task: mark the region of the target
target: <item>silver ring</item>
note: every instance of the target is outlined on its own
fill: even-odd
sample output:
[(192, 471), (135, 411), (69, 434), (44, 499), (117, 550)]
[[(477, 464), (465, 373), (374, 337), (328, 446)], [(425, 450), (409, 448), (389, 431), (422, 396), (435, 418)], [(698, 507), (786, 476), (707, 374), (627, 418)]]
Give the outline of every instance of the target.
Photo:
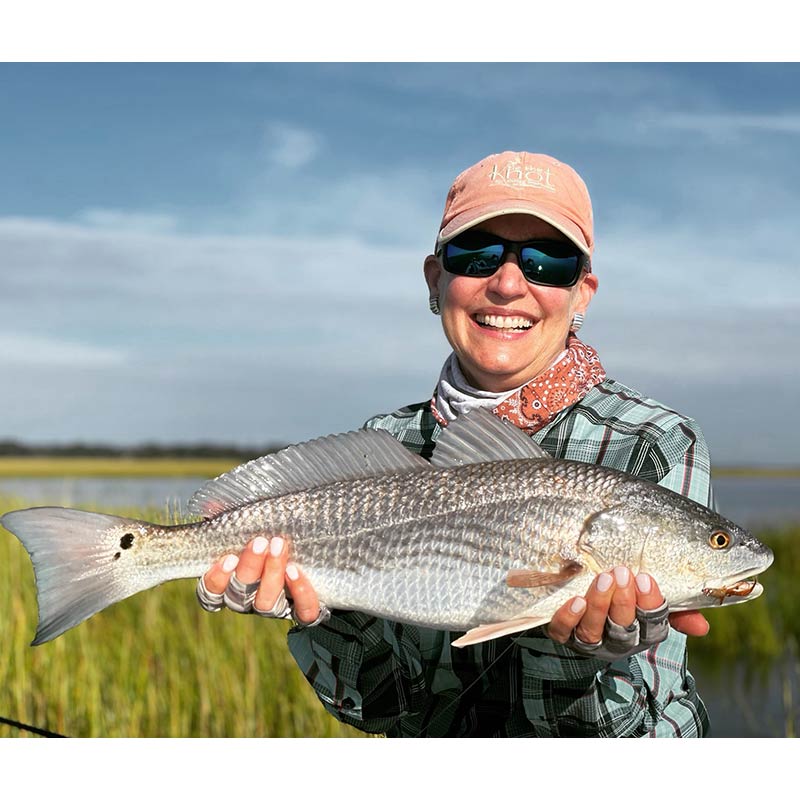
[(603, 643), (602, 639), (595, 643), (589, 643), (585, 642), (579, 638), (577, 634), (573, 630), (572, 636), (573, 642), (580, 647), (589, 650), (595, 650), (600, 647)]
[(325, 604), (320, 602), (320, 610), (316, 619), (310, 623), (306, 623), (300, 620), (292, 613), (292, 617), (297, 627), (309, 628), (317, 626), (325, 622), (330, 619), (331, 613), (329, 608)]
[(252, 607), (252, 612), (262, 617), (269, 618), (274, 618), (285, 619), (292, 616), (292, 609), (284, 590), (281, 590), (272, 608), (266, 611), (260, 610), (254, 604)]
[(197, 598), (199, 603), (204, 610), (212, 613), (220, 611), (225, 605), (222, 593), (214, 593), (209, 591), (204, 582), (204, 576), (199, 578), (196, 589)]
[(223, 596), (225, 605), (232, 610), (241, 613), (248, 613), (252, 610), (254, 599), (260, 583), (259, 581), (247, 584), (243, 583), (234, 573), (231, 577), (228, 585)]

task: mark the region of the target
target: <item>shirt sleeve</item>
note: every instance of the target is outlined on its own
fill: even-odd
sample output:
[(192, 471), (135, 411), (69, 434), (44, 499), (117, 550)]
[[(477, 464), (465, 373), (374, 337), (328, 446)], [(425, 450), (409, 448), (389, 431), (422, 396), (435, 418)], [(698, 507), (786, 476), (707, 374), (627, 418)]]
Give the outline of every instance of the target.
[(654, 448), (668, 466), (668, 471), (657, 483), (711, 508), (715, 507), (711, 482), (711, 467), (709, 451), (701, 430), (692, 419), (682, 421), (670, 429), (661, 437)]

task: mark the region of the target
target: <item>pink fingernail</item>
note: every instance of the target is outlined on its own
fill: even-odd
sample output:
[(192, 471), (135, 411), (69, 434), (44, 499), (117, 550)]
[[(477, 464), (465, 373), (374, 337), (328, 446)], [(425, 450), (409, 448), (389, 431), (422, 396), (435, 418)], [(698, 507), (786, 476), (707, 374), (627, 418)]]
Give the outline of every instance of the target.
[(635, 580), (638, 590), (643, 594), (647, 594), (651, 591), (652, 585), (651, 580), (649, 575), (641, 573), (636, 576)]
[(222, 568), (224, 572), (232, 572), (238, 564), (239, 560), (238, 556), (233, 554), (229, 554), (224, 560), (222, 564)]
[(584, 598), (580, 597), (575, 597), (570, 606), (570, 612), (574, 614), (580, 614), (585, 610), (586, 606), (586, 602)]
[(618, 567), (614, 569), (614, 574), (617, 584), (621, 589), (627, 586), (630, 578), (630, 574), (629, 570), (625, 567)]
[(280, 537), (273, 537), (270, 542), (270, 553), (273, 557), (277, 557), (282, 553), (283, 549), (283, 539)]
[(269, 543), (267, 539), (262, 536), (258, 536), (253, 540), (252, 549), (254, 553), (259, 555), (265, 552)]
[(291, 581), (297, 580), (299, 576), (299, 572), (295, 564), (291, 563), (287, 565), (286, 574)]
[(613, 579), (610, 574), (606, 573), (601, 573), (596, 584), (597, 590), (601, 592), (605, 592), (611, 587), (613, 583)]

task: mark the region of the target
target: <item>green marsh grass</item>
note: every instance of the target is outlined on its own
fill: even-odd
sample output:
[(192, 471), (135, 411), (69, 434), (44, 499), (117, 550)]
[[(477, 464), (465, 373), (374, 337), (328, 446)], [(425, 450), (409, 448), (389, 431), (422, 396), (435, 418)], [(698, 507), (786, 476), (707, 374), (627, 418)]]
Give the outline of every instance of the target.
[(800, 734), (800, 592), (797, 585), (797, 577), (800, 572), (800, 527), (789, 526), (782, 528), (753, 531), (760, 540), (772, 548), (775, 558), (773, 565), (758, 579), (764, 586), (764, 594), (754, 601), (719, 610), (709, 610), (704, 613), (711, 626), (709, 636), (689, 640), (689, 664), (699, 666), (706, 676), (729, 688), (729, 696), (744, 717), (752, 721), (754, 727), (764, 728), (758, 721), (764, 718), (764, 704), (770, 684), (780, 696), (779, 704), (782, 708), (781, 730), (776, 729), (774, 735), (793, 738)]
[[(326, 713), (289, 654), (285, 639), (289, 623), (227, 613), (209, 614), (201, 610), (194, 599), (194, 580), (174, 581), (132, 597), (104, 611), (51, 642), (31, 648), (37, 618), (33, 571), (27, 554), (14, 536), (0, 527), (0, 669), (0, 716), (72, 737), (321, 737), (362, 736), (356, 729), (342, 725)], [(109, 512), (164, 522), (166, 515), (134, 509), (104, 509)], [(0, 737), (30, 736), (8, 725), (0, 724)], [(25, 504), (0, 498), (0, 514)]]
[(239, 462), (234, 460), (213, 458), (149, 458), (103, 457), (57, 457), (53, 456), (9, 457), (0, 457), (0, 477), (12, 478), (85, 477), (119, 478), (152, 477), (215, 477), (237, 466)]

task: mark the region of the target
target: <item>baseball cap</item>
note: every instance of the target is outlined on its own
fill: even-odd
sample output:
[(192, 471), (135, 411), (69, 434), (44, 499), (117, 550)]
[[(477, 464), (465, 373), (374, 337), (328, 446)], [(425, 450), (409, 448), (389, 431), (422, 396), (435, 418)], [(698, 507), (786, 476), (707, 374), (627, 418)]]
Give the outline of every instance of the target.
[(489, 219), (505, 214), (520, 213), (533, 215), (549, 223), (562, 232), (586, 254), (590, 256), (594, 248), (591, 200), (585, 183), (573, 168), (548, 155), (507, 151), (486, 157), (460, 174), (453, 183), (448, 194), (436, 244), (437, 248), (472, 226)]

